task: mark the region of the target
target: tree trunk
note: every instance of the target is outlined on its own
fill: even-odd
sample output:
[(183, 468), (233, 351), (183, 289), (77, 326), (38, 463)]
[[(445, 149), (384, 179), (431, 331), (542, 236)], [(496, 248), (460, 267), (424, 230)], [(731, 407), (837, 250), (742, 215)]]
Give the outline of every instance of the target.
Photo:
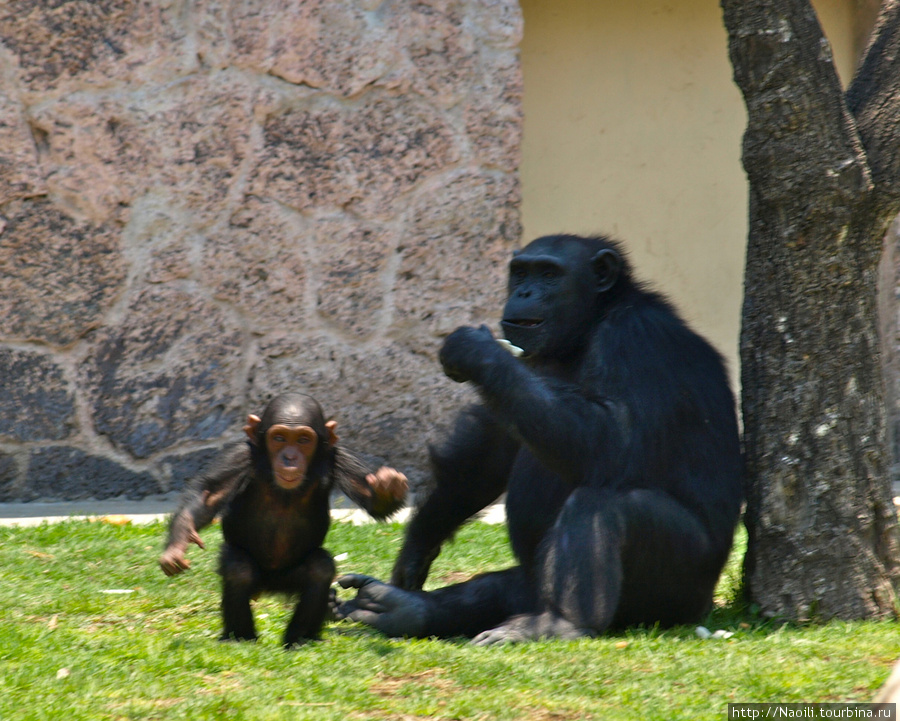
[(743, 421), (745, 438), (748, 547), (744, 570), (746, 591), (765, 615), (789, 619), (878, 617), (895, 614), (898, 567), (897, 521), (890, 490), (885, 406), (876, 309), (878, 270), (883, 238), (898, 209), (898, 98), (891, 94), (900, 80), (897, 58), (898, 2), (886, 2), (864, 65), (845, 99), (818, 21), (807, 0), (722, 0), (735, 80), (743, 93), (749, 115), (742, 155), (750, 186), (750, 218), (741, 340)]

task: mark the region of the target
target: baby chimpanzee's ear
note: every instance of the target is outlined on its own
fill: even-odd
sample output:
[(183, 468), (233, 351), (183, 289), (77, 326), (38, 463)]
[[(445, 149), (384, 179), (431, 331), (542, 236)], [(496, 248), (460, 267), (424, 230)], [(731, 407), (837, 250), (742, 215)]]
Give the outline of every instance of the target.
[(246, 425), (242, 428), (252, 444), (257, 445), (257, 428), (261, 421), (260, 417), (253, 414), (249, 414), (246, 421)]
[(338, 437), (335, 431), (338, 423), (334, 420), (329, 420), (331, 421), (327, 421), (325, 425), (328, 433), (328, 442), (331, 447), (335, 447), (338, 441)]

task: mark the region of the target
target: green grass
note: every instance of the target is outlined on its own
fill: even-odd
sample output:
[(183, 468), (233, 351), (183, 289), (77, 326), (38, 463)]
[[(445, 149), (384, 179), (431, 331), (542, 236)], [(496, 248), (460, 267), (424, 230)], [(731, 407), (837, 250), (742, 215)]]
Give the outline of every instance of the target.
[[(900, 653), (897, 623), (831, 623), (805, 627), (775, 626), (749, 616), (734, 601), (738, 564), (737, 552), (720, 586), (720, 604), (705, 625), (735, 632), (729, 640), (699, 640), (690, 626), (671, 630), (637, 629), (596, 639), (476, 648), (460, 640), (391, 640), (355, 623), (330, 624), (322, 641), (287, 653), (278, 644), (290, 609), (283, 599), (265, 596), (255, 607), (261, 639), (257, 644), (219, 644), (218, 581), (215, 569), (220, 530), (206, 530), (207, 551), (191, 548), (192, 570), (169, 580), (155, 566), (164, 534), (163, 525), (119, 527), (103, 523), (66, 522), (25, 529), (0, 528), (0, 719), (484, 719), (531, 719), (542, 721), (581, 719), (725, 719), (727, 702), (869, 701)], [(438, 585), (511, 563), (504, 528), (476, 523), (465, 528), (437, 561), (430, 581)], [(340, 523), (333, 526), (326, 545), (334, 554), (349, 553), (338, 569), (386, 577), (403, 536), (401, 525), (354, 526)], [(110, 589), (133, 590), (128, 594), (105, 594)]]

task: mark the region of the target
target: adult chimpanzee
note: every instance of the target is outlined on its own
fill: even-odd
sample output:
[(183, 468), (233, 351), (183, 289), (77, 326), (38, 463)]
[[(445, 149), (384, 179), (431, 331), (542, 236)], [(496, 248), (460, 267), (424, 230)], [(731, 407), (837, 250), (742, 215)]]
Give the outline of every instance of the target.
[(302, 394), (284, 394), (271, 399), (260, 418), (251, 414), (244, 429), (249, 441), (226, 448), (221, 457), (203, 475), (191, 482), (171, 522), (167, 546), (158, 563), (167, 575), (176, 575), (190, 566), (184, 554), (189, 542), (204, 548), (198, 532), (220, 514), (224, 539), (219, 568), (223, 580), (222, 605), (224, 628), (221, 640), (254, 640), (256, 636), (250, 602), (261, 590), (300, 594), (300, 598), (283, 638), (285, 648), (318, 637), (328, 609), (331, 582), (336, 571), (331, 555), (321, 546), (330, 524), (329, 493), (336, 486), (375, 518), (385, 518), (403, 505), (407, 489), (407, 478), (392, 468), (383, 467), (372, 475), (352, 453), (336, 446), (335, 421), (326, 421), (317, 400)]
[[(710, 607), (715, 583), (730, 550), (741, 502), (741, 458), (734, 403), (721, 356), (703, 339), (687, 327), (667, 301), (635, 280), (619, 246), (607, 238), (560, 235), (539, 238), (512, 257), (502, 327), (507, 340), (524, 350), (521, 360), (500, 347), (487, 328), (459, 327), (446, 339), (439, 356), (445, 373), (455, 382), (472, 381), (484, 403), (463, 413), (446, 443), (431, 451), (436, 488), (411, 522), (389, 585), (359, 574), (339, 578), (342, 587), (359, 589), (355, 598), (340, 605), (340, 615), (372, 625), (390, 635), (474, 636), (478, 644), (552, 637), (571, 638), (598, 633), (609, 627), (641, 623), (673, 624), (696, 621)], [(496, 498), (505, 488), (510, 543), (520, 565), (426, 593), (419, 590), (442, 544), (464, 520)]]

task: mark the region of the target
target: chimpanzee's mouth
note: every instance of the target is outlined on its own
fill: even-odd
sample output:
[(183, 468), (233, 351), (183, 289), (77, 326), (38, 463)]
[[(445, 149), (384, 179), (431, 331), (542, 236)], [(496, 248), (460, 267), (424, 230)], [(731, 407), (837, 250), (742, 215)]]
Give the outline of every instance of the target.
[(282, 488), (287, 489), (291, 489), (299, 487), (305, 479), (305, 475), (302, 469), (295, 467), (289, 467), (276, 470), (274, 474), (277, 484)]
[(511, 318), (509, 319), (504, 319), (502, 324), (523, 328), (535, 328), (541, 326), (545, 320), (541, 319), (519, 318)]

